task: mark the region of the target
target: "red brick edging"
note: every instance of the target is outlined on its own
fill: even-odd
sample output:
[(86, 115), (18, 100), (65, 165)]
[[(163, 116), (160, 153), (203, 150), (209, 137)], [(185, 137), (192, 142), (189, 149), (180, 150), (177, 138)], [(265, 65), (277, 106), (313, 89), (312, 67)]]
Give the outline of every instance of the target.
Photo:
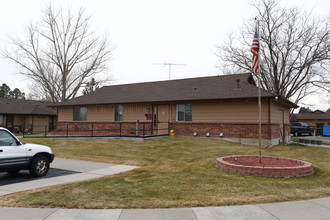
[(259, 156), (237, 155), (224, 157), (217, 158), (216, 163), (216, 167), (225, 171), (239, 174), (259, 176), (266, 177), (276, 177), (283, 178), (300, 177), (309, 176), (313, 174), (313, 168), (311, 163), (299, 160), (287, 158), (261, 156), (261, 165), (259, 162)]

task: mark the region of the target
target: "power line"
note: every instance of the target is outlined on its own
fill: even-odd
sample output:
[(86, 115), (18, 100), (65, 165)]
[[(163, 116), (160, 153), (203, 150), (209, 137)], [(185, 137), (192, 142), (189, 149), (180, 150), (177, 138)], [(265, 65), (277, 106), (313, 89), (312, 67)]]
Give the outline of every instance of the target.
[(154, 65), (159, 65), (168, 66), (169, 68), (169, 80), (171, 80), (171, 67), (174, 66), (188, 66), (185, 64), (171, 63), (164, 62), (162, 63), (154, 63)]

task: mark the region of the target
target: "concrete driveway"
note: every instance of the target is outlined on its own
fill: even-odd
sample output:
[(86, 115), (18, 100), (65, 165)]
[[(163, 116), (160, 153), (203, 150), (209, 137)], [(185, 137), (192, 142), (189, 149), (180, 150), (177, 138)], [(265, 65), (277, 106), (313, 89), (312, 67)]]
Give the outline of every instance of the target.
[[(8, 174), (7, 172), (0, 172), (0, 186), (12, 184), (16, 183), (20, 183), (29, 181), (33, 181), (37, 179), (35, 178), (30, 175), (28, 170), (21, 170), (20, 172), (12, 174)], [(78, 172), (73, 171), (58, 169), (50, 168), (46, 176), (39, 178), (40, 179), (51, 178), (61, 176), (69, 175), (77, 173), (80, 173)]]
[[(136, 166), (120, 165), (104, 163), (100, 163), (84, 161), (68, 159), (57, 158), (56, 157), (50, 168), (62, 170), (63, 175), (54, 175), (53, 177), (51, 172), (49, 177), (47, 173), (46, 177), (40, 178), (30, 178), (23, 174), (23, 180), (20, 182), (16, 182), (8, 181), (7, 177), (0, 178), (0, 192), (0, 196), (18, 192), (22, 191), (35, 189), (50, 186), (84, 180), (102, 177), (107, 175), (111, 175), (132, 170), (139, 167)], [(7, 180), (8, 184), (4, 184), (3, 182), (7, 183), (6, 182)]]

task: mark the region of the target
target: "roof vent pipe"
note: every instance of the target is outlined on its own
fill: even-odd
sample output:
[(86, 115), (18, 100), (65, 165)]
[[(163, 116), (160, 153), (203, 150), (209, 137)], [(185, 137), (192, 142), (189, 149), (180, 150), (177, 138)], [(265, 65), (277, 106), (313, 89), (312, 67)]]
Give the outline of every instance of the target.
[(236, 89), (240, 89), (240, 79), (238, 77), (236, 80)]

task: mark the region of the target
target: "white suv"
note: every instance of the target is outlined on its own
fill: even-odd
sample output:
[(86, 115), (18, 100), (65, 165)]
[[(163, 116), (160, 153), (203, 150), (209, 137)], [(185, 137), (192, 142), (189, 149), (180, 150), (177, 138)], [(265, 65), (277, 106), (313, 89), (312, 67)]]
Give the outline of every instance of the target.
[(0, 128), (0, 172), (16, 173), (23, 169), (28, 169), (31, 175), (35, 177), (41, 177), (46, 175), (49, 169), (51, 163), (54, 159), (54, 155), (49, 147), (41, 145), (31, 144), (27, 144), (22, 142), (17, 138), (8, 130), (4, 128)]

